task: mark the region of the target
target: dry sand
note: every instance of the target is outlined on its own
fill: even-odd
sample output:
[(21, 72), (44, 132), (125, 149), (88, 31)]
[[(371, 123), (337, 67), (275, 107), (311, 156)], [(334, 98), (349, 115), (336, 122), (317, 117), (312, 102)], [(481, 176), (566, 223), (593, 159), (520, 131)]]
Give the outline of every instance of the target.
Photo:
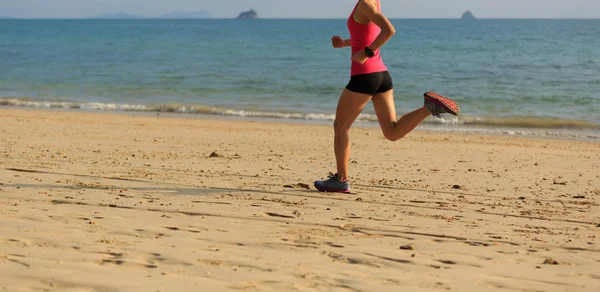
[(332, 128), (328, 126), (71, 112), (36, 111), (0, 108), (0, 291), (184, 291), (600, 291), (600, 143), (424, 132), (418, 131), (395, 143), (386, 141), (378, 128), (352, 128), (352, 195), (318, 193), (311, 184), (333, 170)]

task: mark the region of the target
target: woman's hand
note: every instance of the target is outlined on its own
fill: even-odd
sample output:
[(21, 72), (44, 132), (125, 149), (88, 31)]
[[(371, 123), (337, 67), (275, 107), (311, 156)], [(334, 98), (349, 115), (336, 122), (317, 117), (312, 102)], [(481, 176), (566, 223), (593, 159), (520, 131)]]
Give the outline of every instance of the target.
[(360, 50), (360, 51), (355, 52), (352, 57), (351, 60), (360, 64), (364, 64), (367, 60), (368, 58), (364, 50)]
[(339, 36), (335, 36), (331, 38), (333, 47), (336, 48), (344, 48), (345, 46), (345, 40)]

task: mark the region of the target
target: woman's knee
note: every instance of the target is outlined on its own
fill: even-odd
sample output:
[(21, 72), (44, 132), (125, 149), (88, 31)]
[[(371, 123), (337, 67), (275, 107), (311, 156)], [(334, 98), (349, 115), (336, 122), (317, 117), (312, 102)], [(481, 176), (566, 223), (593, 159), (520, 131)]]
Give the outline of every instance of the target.
[(402, 134), (400, 134), (395, 131), (394, 132), (394, 128), (390, 128), (388, 129), (382, 129), (383, 134), (386, 139), (393, 142), (397, 141), (403, 138), (405, 136)]
[(336, 119), (334, 122), (334, 130), (336, 134), (347, 133), (349, 130), (351, 126), (351, 124), (345, 123), (340, 121)]

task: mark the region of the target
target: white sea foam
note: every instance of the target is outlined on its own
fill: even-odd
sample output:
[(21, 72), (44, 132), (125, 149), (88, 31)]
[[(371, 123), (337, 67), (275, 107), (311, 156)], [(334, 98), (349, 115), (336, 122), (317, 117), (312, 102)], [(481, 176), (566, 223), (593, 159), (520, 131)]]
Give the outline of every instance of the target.
[[(585, 121), (555, 119), (535, 117), (505, 117), (447, 116), (441, 119), (433, 118), (425, 120), (421, 128), (427, 130), (478, 133), (486, 133), (516, 136), (530, 136), (571, 138), (591, 140), (600, 140), (600, 125), (595, 124)], [(92, 111), (156, 112), (215, 115), (248, 118), (267, 118), (291, 120), (322, 121), (334, 121), (335, 115), (331, 113), (272, 112), (222, 108), (200, 105), (163, 104), (155, 105), (105, 103), (95, 102), (40, 101), (16, 98), (0, 98), (0, 105), (5, 106), (40, 108), (57, 108)], [(377, 116), (369, 114), (362, 114), (357, 118), (357, 122), (368, 123), (377, 123)]]

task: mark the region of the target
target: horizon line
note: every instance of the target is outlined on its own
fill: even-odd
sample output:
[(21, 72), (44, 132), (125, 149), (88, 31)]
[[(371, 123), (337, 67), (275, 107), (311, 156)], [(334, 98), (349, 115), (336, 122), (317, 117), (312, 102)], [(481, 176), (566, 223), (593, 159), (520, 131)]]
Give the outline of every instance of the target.
[[(82, 17), (22, 17), (0, 16), (0, 20), (226, 20), (239, 19), (236, 17), (197, 17), (185, 18), (154, 16), (126, 17), (122, 18), (116, 17), (104, 17), (100, 16)], [(463, 19), (459, 17), (387, 17), (392, 20), (462, 20), (466, 21), (489, 20), (600, 20), (600, 17), (594, 17), (590, 18), (584, 17), (513, 17), (515, 18), (507, 17), (478, 17), (474, 19)], [(339, 20), (348, 19), (345, 17), (340, 18), (336, 17), (328, 18), (324, 17), (261, 17), (254, 19), (246, 19), (249, 20)]]

